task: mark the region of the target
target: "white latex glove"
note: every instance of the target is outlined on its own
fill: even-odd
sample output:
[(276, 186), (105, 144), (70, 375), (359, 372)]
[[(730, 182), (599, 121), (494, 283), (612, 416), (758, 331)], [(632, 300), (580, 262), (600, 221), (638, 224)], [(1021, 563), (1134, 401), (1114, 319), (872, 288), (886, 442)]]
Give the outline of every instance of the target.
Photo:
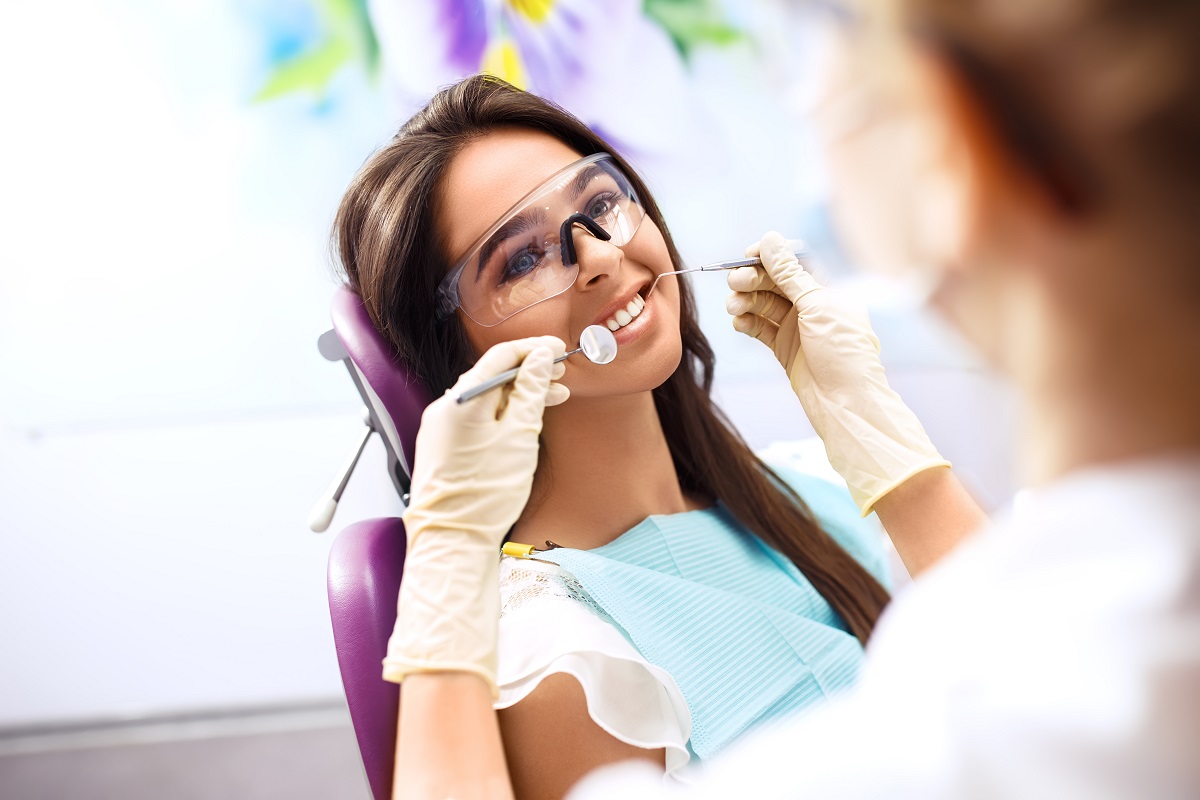
[(744, 267), (730, 272), (727, 282), (733, 291), (726, 303), (735, 329), (769, 345), (784, 368), (812, 426), (823, 441), (832, 466), (846, 480), (852, 496), (865, 517), (879, 499), (918, 472), (949, 464), (935, 449), (915, 415), (888, 385), (879, 356), (879, 343), (864, 312), (840, 294), (819, 284), (798, 261), (791, 245), (777, 232), (770, 232), (745, 252), (748, 257), (760, 256), (764, 267)]
[[(549, 336), (504, 342), (489, 349), (455, 386), (425, 409), (417, 438), (410, 503), (403, 516), (407, 533), (407, 550), (398, 604), (398, 617), (384, 661), (384, 679), (395, 682), (414, 672), (467, 671), (483, 676), (495, 694), (496, 646), (499, 611), (498, 566), (502, 541), (528, 501), (537, 462), (544, 407), (566, 401), (569, 391), (553, 381), (561, 377), (565, 367), (552, 361), (566, 352), (563, 341)], [(510, 387), (502, 387), (460, 405), (455, 400), (461, 392), (519, 364), (522, 369)]]

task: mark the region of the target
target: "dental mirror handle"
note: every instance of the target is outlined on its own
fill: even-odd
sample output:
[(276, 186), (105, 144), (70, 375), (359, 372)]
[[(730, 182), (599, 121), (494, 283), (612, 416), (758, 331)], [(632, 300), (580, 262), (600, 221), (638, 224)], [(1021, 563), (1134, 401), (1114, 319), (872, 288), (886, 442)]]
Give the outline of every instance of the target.
[[(519, 373), (520, 367), (515, 367), (501, 373), (490, 379), (460, 394), (456, 399), (457, 404), (461, 404), (514, 380)], [(553, 363), (560, 363), (570, 356), (582, 352), (582, 347), (566, 353), (562, 356), (555, 358)]]

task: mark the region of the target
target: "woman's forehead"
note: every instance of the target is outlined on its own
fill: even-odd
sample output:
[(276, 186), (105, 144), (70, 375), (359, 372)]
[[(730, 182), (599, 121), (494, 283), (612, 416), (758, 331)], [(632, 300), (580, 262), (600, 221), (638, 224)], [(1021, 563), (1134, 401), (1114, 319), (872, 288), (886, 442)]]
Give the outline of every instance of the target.
[(552, 136), (535, 131), (507, 129), (491, 133), (466, 145), (453, 159), (445, 175), (439, 223), (451, 258), (457, 258), (515, 204), (557, 172), (581, 158), (581, 154)]

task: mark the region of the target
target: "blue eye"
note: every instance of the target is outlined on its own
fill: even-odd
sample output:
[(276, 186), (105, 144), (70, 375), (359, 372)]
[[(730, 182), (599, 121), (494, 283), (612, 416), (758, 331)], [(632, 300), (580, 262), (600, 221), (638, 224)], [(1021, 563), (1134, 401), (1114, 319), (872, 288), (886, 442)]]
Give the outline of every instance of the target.
[(586, 208), (586, 214), (594, 220), (598, 220), (606, 216), (611, 213), (615, 206), (616, 194), (607, 191), (606, 193), (593, 197), (589, 202)]
[(506, 264), (502, 276), (502, 282), (506, 282), (526, 275), (536, 269), (541, 262), (544, 255), (543, 251), (532, 248), (527, 248), (513, 255)]
[(606, 200), (595, 201), (589, 209), (588, 213), (593, 219), (597, 219), (608, 213), (611, 207)]

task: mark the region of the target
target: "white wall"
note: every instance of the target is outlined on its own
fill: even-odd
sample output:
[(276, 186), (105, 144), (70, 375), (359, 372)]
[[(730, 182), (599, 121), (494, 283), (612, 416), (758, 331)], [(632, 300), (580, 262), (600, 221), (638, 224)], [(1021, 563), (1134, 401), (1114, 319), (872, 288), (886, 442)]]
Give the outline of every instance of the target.
[[(314, 340), (328, 325), (329, 276), (324, 249), (333, 207), (352, 172), (394, 125), (376, 91), (348, 71), (336, 96), (320, 107), (304, 96), (258, 106), (249, 101), (264, 73), (262, 30), (280, 4), (114, 2), (101, 5), (81, 1), (22, 5), (5, 10), (6, 45), (0, 52), (8, 105), (3, 143), (3, 273), (0, 286), (0, 632), (0, 725), (332, 696), (340, 692), (324, 598), (324, 562), (331, 538), (308, 533), (304, 518), (358, 434), (357, 400), (344, 370), (318, 356)], [(359, 480), (346, 492), (342, 521), (398, 508), (385, 481)], [(375, 444), (362, 467), (381, 475), (382, 452)]]

